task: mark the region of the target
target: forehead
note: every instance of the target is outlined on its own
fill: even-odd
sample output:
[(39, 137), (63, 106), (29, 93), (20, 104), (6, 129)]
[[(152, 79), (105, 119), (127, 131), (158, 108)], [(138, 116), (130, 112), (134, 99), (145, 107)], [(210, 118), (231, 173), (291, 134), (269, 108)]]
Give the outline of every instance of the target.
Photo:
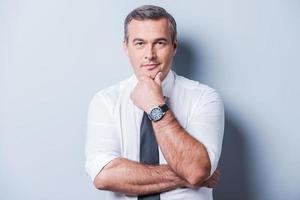
[(148, 39), (152, 39), (159, 38), (163, 37), (167, 39), (171, 39), (171, 37), (169, 25), (169, 21), (165, 18), (160, 18), (162, 19), (154, 20), (134, 20), (136, 19), (131, 20), (129, 24), (128, 25), (128, 31), (129, 39), (132, 40), (135, 38)]

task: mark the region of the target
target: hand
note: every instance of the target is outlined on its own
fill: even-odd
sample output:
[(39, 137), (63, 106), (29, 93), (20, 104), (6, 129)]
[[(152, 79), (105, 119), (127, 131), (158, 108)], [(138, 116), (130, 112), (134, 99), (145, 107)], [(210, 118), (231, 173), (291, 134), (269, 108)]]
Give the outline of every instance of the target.
[(161, 78), (162, 74), (160, 71), (155, 77), (153, 81), (150, 77), (144, 76), (140, 77), (138, 82), (137, 84), (131, 93), (131, 99), (136, 106), (148, 113), (156, 106), (164, 104), (165, 102), (162, 91), (161, 84)]
[(210, 188), (215, 188), (219, 182), (221, 174), (221, 171), (218, 169), (216, 169), (212, 176), (209, 179), (202, 183), (202, 186)]

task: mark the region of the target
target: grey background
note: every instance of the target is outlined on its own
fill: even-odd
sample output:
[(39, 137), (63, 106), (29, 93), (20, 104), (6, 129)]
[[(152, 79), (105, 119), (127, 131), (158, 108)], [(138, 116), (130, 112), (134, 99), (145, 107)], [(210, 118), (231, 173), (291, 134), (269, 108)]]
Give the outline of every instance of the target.
[(264, 0), (239, 1), (235, 0), (217, 1), (102, 1), (54, 0), (50, 1), (30, 0), (1, 0), (0, 5), (0, 142), (0, 200), (60, 200), (103, 199), (103, 193), (94, 189), (89, 178), (84, 171), (84, 163), (85, 123), (88, 105), (94, 93), (101, 89), (127, 77), (132, 73), (129, 63), (122, 50), (123, 20), (130, 10), (142, 4), (157, 4), (165, 7), (177, 20), (179, 32), (179, 48), (174, 67), (178, 73), (216, 88), (223, 96), (226, 108), (226, 125), (222, 157), (220, 163), (223, 174), (222, 179), (214, 194), (216, 200), (299, 200), (300, 166), (299, 146), (300, 92), (299, 86), (300, 16), (300, 2), (295, 0), (270, 1)]

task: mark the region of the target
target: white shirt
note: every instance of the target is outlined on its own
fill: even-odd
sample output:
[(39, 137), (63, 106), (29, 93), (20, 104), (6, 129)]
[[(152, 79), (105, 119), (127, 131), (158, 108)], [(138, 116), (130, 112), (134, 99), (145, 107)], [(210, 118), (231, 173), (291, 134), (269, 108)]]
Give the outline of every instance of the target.
[[(130, 98), (130, 93), (138, 81), (134, 74), (131, 77), (96, 93), (91, 102), (89, 107), (87, 123), (86, 154), (86, 162), (85, 167), (87, 172), (93, 181), (102, 168), (115, 158), (122, 157), (135, 161), (139, 161), (140, 129), (143, 114), (143, 110), (134, 105)], [(215, 171), (221, 152), (224, 127), (224, 110), (222, 100), (216, 91), (206, 85), (188, 79), (178, 75), (171, 70), (161, 84), (164, 96), (168, 97), (168, 105), (182, 127), (191, 135), (202, 143), (206, 147), (211, 163), (211, 174)], [(160, 194), (161, 200), (180, 200), (185, 199), (194, 200), (212, 200), (212, 189), (204, 187), (198, 189), (180, 188)], [(120, 193), (106, 191), (106, 200), (123, 200), (127, 199), (134, 200), (138, 197), (130, 197)], [(159, 148), (159, 156), (160, 164), (167, 164), (167, 163), (162, 153)]]

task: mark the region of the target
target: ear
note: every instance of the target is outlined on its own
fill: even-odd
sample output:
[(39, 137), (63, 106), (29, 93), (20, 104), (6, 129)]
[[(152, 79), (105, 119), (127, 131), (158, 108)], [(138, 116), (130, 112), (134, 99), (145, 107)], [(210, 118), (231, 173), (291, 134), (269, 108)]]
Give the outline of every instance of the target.
[(177, 51), (178, 45), (178, 43), (176, 39), (173, 44), (174, 52), (173, 51), (173, 56), (175, 56)]
[(128, 44), (126, 40), (124, 40), (123, 43), (123, 49), (126, 55), (128, 56)]

